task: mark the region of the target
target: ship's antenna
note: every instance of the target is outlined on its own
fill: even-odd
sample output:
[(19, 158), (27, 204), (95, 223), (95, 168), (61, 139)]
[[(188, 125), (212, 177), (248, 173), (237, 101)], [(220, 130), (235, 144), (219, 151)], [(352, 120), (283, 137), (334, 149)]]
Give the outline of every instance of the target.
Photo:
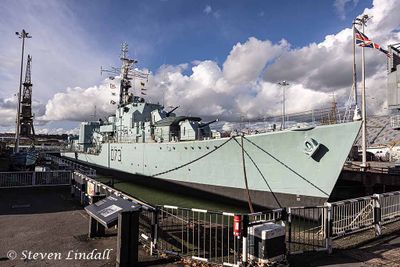
[(105, 72), (121, 76), (120, 88), (119, 101), (119, 106), (125, 105), (133, 101), (138, 98), (133, 97), (132, 99), (129, 89), (133, 86), (131, 80), (137, 78), (144, 80), (148, 80), (149, 73), (142, 72), (135, 68), (135, 66), (138, 62), (137, 60), (128, 58), (128, 45), (125, 41), (121, 46), (121, 53), (120, 58), (122, 65), (120, 68), (112, 67), (109, 70), (101, 68), (101, 73)]
[(128, 58), (127, 57), (128, 49), (128, 44), (125, 42), (123, 42), (121, 46), (121, 60), (124, 59)]

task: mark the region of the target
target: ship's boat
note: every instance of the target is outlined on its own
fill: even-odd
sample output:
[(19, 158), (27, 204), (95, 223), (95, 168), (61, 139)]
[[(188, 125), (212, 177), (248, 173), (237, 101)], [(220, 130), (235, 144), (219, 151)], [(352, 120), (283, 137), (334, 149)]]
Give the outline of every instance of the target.
[(33, 149), (28, 149), (30, 150), (22, 151), (11, 154), (10, 158), (11, 166), (13, 169), (20, 170), (24, 170), (29, 169), (35, 166), (36, 161), (38, 157), (38, 152)]
[(139, 179), (150, 186), (158, 182), (180, 186), (236, 200), (245, 201), (251, 200), (254, 204), (265, 207), (314, 205), (321, 204), (329, 198), (343, 166), (361, 126), (361, 121), (288, 129), (276, 132), (275, 127), (269, 132), (246, 135), (241, 134), (222, 137), (218, 132), (211, 130), (210, 125), (216, 121), (203, 122), (201, 118), (189, 116), (177, 116), (171, 111), (166, 111), (162, 105), (147, 102), (144, 98), (129, 93), (131, 76), (139, 77), (144, 75), (135, 73), (133, 66), (136, 61), (128, 59), (123, 53), (121, 70), (120, 97), (116, 112), (105, 121), (83, 122), (80, 126), (79, 140), (70, 144), (71, 151), (64, 152), (63, 156), (95, 166), (136, 175), (129, 179)]

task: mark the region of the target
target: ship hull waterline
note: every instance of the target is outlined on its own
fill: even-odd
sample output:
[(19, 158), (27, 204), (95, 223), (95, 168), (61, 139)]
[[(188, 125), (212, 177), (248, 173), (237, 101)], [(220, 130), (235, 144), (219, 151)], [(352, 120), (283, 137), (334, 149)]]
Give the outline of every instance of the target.
[[(272, 190), (282, 207), (320, 205), (329, 198), (343, 166), (361, 126), (361, 122), (350, 122), (341, 124), (329, 125), (306, 129), (292, 130), (245, 136), (242, 141), (240, 135), (233, 139), (225, 138), (200, 141), (160, 143), (104, 143), (99, 154), (69, 152), (61, 153), (66, 157), (84, 163), (112, 171), (129, 174), (135, 174), (130, 177), (123, 175), (127, 180), (134, 179), (150, 186), (165, 182), (194, 190), (229, 199), (246, 202), (247, 198), (243, 172), (243, 164), (241, 140), (245, 151), (245, 162), (248, 186), (253, 204), (261, 207), (272, 208), (280, 207), (270, 190)], [(316, 140), (319, 145), (316, 153), (311, 156), (305, 152), (305, 141)]]

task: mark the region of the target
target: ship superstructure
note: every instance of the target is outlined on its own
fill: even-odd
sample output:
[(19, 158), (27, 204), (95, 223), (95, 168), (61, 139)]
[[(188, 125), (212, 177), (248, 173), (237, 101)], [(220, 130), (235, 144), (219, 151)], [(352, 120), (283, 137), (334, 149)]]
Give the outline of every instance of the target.
[(361, 126), (360, 121), (337, 124), (307, 127), (249, 135), (239, 135), (222, 138), (217, 132), (210, 130), (210, 124), (216, 121), (204, 122), (199, 117), (179, 116), (173, 113), (175, 108), (167, 112), (162, 105), (150, 103), (138, 94), (134, 94), (134, 80), (147, 79), (147, 74), (139, 71), (135, 66), (138, 61), (127, 58), (127, 46), (123, 45), (121, 58), (122, 68), (113, 68), (113, 73), (120, 72), (119, 99), (115, 113), (105, 121), (82, 122), (78, 142), (72, 146), (73, 152), (65, 152), (63, 155), (95, 166), (137, 175), (129, 179), (140, 179), (149, 185), (161, 180), (234, 199), (248, 201), (248, 193), (255, 204), (268, 207), (296, 205), (309, 205), (322, 202), (328, 199)]

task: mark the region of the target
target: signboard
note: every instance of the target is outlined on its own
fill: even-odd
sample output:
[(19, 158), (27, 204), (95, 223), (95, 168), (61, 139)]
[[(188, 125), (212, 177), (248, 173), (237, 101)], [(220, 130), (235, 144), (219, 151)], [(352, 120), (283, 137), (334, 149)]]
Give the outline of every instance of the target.
[(85, 208), (86, 212), (104, 226), (108, 228), (113, 226), (117, 224), (118, 220), (118, 216), (119, 212), (124, 211), (130, 211), (139, 210), (141, 207), (141, 205), (131, 201), (122, 198), (118, 196), (113, 195), (99, 201), (86, 207)]
[(87, 194), (90, 196), (94, 196), (96, 193), (95, 188), (95, 184), (89, 181), (87, 183)]

